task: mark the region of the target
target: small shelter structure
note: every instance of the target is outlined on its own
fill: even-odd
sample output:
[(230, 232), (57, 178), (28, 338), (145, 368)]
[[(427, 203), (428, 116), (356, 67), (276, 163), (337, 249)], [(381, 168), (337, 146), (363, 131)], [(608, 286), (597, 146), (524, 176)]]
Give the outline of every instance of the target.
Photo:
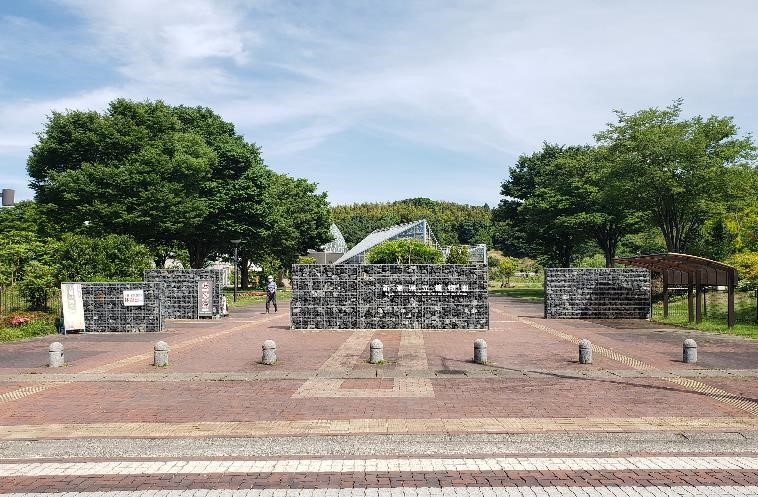
[(735, 323), (735, 290), (737, 283), (737, 272), (735, 268), (717, 261), (686, 254), (674, 253), (666, 253), (620, 258), (616, 258), (614, 262), (625, 265), (645, 268), (662, 274), (663, 282), (663, 318), (668, 317), (669, 294), (669, 287), (673, 285), (687, 287), (688, 309), (688, 321), (700, 323), (702, 319), (702, 310), (705, 298), (704, 287), (726, 287), (728, 292), (727, 319), (730, 329)]

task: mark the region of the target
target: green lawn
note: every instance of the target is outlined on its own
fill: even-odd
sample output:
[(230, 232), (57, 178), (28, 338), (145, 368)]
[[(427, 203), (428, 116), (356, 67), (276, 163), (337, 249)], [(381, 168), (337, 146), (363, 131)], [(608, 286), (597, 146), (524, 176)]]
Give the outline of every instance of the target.
[(542, 286), (536, 287), (524, 287), (520, 286), (504, 288), (500, 288), (499, 286), (491, 286), (488, 293), (492, 296), (503, 296), (519, 298), (523, 298), (529, 300), (542, 300), (544, 297), (544, 290)]
[(747, 337), (758, 339), (758, 324), (755, 320), (755, 298), (753, 292), (737, 292), (735, 296), (735, 307), (736, 323), (733, 329), (729, 329), (726, 323), (727, 313), (727, 297), (726, 292), (711, 292), (707, 296), (706, 314), (701, 323), (688, 323), (686, 295), (677, 295), (669, 300), (669, 318), (663, 319), (662, 302), (656, 301), (653, 306), (653, 317), (654, 321), (690, 329)]
[[(259, 303), (265, 303), (265, 295), (250, 295), (253, 293), (264, 293), (263, 291), (257, 290), (238, 290), (238, 296), (236, 304), (233, 300), (233, 290), (225, 290), (225, 294), (227, 297), (228, 305), (229, 309)], [(277, 290), (277, 301), (289, 301), (291, 298), (291, 290), (281, 290)]]

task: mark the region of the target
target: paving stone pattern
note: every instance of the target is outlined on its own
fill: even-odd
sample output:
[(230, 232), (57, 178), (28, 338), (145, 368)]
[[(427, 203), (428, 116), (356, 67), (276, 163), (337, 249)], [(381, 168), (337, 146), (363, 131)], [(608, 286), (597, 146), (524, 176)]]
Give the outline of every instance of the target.
[(650, 319), (650, 294), (651, 288), (650, 273), (647, 269), (637, 268), (546, 268), (545, 273), (545, 318), (612, 319)]
[(489, 329), (489, 318), (487, 292), (487, 265), (471, 264), (467, 265), (294, 265), (292, 272), (293, 295), (291, 309), (291, 325), (293, 329)]
[[(126, 283), (115, 282), (111, 283), (81, 283), (86, 332), (157, 332), (163, 329), (161, 298), (163, 291), (163, 283), (154, 282), (138, 283)], [(140, 290), (144, 291), (145, 304), (141, 306), (125, 306), (123, 302), (123, 291), (128, 290)]]
[(161, 301), (164, 317), (168, 319), (198, 319), (198, 283), (202, 280), (213, 280), (213, 288), (212, 304), (214, 316), (220, 314), (223, 285), (222, 270), (206, 269), (151, 269), (144, 272), (144, 278), (145, 282), (163, 283)]

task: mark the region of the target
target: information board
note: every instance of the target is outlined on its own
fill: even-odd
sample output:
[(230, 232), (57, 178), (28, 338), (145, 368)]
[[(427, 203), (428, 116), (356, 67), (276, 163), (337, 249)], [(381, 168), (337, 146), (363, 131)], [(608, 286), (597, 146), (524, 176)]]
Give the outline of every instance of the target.
[(61, 286), (62, 307), (64, 326), (65, 331), (76, 330), (85, 330), (84, 313), (81, 284), (77, 283), (63, 283)]
[(213, 316), (213, 280), (200, 280), (198, 283), (198, 316)]
[(123, 302), (124, 306), (144, 306), (144, 289), (138, 289), (134, 290), (123, 290)]

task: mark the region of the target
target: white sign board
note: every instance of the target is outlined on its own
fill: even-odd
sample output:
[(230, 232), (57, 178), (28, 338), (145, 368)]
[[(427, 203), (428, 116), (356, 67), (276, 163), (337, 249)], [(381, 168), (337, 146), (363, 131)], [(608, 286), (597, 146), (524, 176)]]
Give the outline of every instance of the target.
[(65, 331), (76, 330), (85, 330), (84, 315), (81, 284), (75, 283), (62, 283), (61, 288), (62, 306), (64, 325)]
[(213, 282), (212, 280), (200, 280), (198, 283), (198, 316), (213, 316), (213, 290), (212, 286)]
[(123, 302), (124, 306), (144, 306), (144, 289), (138, 289), (136, 290), (123, 290)]

